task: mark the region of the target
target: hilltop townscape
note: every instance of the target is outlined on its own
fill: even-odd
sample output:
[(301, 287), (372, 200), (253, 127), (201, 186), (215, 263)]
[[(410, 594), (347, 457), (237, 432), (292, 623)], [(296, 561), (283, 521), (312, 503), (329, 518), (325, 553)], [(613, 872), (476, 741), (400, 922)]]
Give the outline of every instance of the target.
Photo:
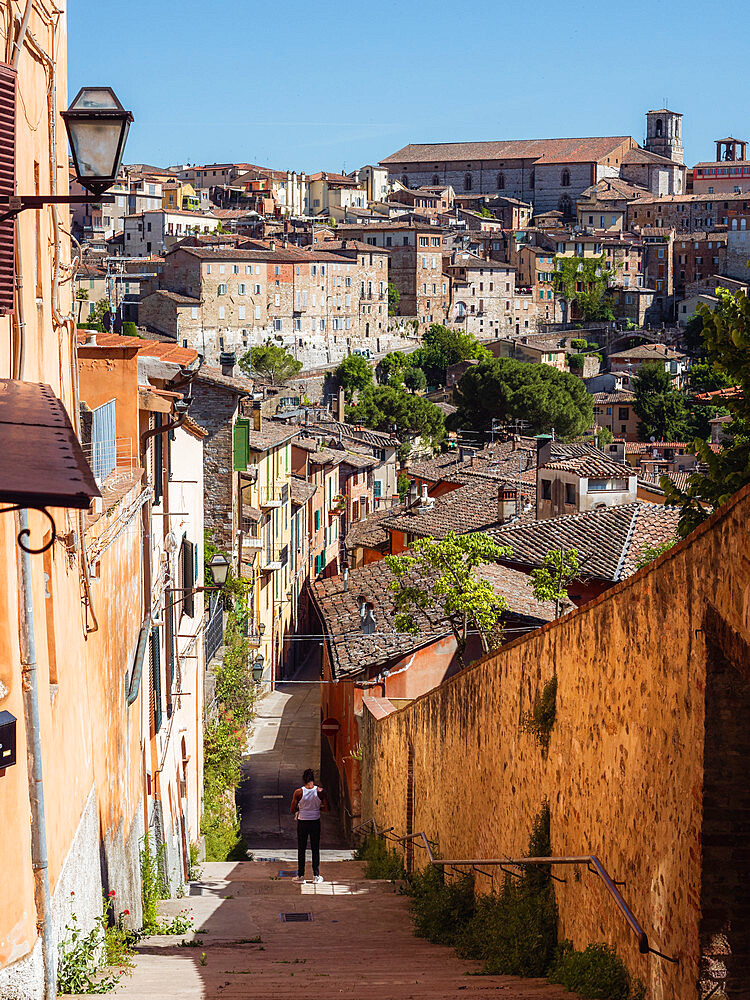
[[(160, 165), (127, 162), (127, 112), (106, 87), (67, 97), (64, 13), (11, 0), (0, 74), (0, 560), (0, 809), (6, 884), (0, 895), (0, 1000), (30, 1000), (116, 989), (115, 996), (291, 996), (286, 978), (320, 946), (322, 993), (295, 987), (295, 996), (476, 997), (491, 987), (512, 998), (740, 999), (750, 987), (746, 881), (750, 606), (750, 310), (750, 164), (744, 139), (722, 138), (694, 166), (684, 163), (683, 114), (667, 108), (646, 111), (643, 142), (627, 135), (455, 142), (456, 124), (349, 172), (246, 162)], [(309, 766), (324, 789), (322, 876), (308, 883), (297, 869), (294, 787)], [(75, 116), (102, 113), (124, 125), (111, 172), (93, 172)], [(394, 881), (409, 895), (420, 943), (410, 936), (406, 900), (390, 891)], [(41, 102), (47, 109), (36, 127), (20, 109)]]

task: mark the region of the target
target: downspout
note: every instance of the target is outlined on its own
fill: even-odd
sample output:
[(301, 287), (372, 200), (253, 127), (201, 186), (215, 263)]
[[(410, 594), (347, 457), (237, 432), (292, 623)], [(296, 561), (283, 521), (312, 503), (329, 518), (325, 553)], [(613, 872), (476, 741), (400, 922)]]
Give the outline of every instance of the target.
[[(34, 892), (37, 915), (37, 928), (41, 930), (44, 976), (44, 1000), (56, 1000), (55, 947), (53, 935), (48, 866), (40, 725), (31, 564), (30, 554), (21, 547), (20, 561), (21, 595), (20, 645), (23, 681), (23, 698), (27, 745), (27, 758), (29, 793), (31, 816), (31, 853), (34, 876)], [(24, 509), (18, 513), (19, 529), (28, 532), (28, 511)]]

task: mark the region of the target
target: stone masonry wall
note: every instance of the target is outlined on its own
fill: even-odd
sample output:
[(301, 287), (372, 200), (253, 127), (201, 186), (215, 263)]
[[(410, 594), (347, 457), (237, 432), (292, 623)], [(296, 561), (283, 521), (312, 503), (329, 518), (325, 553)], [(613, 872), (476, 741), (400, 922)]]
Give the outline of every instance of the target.
[(219, 386), (196, 379), (192, 388), (193, 400), (189, 414), (198, 424), (208, 431), (208, 435), (204, 440), (204, 520), (206, 534), (211, 533), (211, 541), (229, 554), (233, 551), (235, 534), (234, 511), (233, 431), (237, 410), (237, 395)]
[[(595, 941), (610, 941), (653, 1000), (687, 1000), (706, 995), (725, 974), (727, 998), (750, 997), (747, 832), (750, 814), (747, 774), (750, 685), (750, 487), (746, 487), (702, 527), (655, 562), (585, 607), (484, 659), (401, 710), (378, 721), (364, 710), (363, 817), (405, 832), (407, 800), (413, 792), (413, 828), (437, 839), (443, 858), (519, 856), (526, 850), (533, 821), (546, 797), (550, 804), (553, 854), (596, 854), (615, 880), (624, 880), (623, 894), (655, 947), (680, 961), (675, 967), (654, 955), (640, 956), (635, 939), (600, 882), (584, 870), (579, 881), (563, 869), (564, 883), (555, 883), (561, 935), (580, 948)], [(557, 714), (547, 757), (521, 723), (554, 673), (558, 679)], [(408, 753), (413, 754), (413, 788), (408, 788)]]

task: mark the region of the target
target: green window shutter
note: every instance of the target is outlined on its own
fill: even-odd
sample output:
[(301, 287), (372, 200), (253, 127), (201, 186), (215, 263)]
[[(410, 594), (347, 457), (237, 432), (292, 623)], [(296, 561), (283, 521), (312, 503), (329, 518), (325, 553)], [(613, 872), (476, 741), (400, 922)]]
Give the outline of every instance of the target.
[(249, 421), (245, 419), (238, 419), (234, 428), (233, 451), (233, 465), (235, 471), (246, 471), (249, 458)]
[(154, 732), (158, 733), (160, 729), (162, 720), (161, 677), (159, 634), (159, 628), (153, 626), (150, 637), (150, 660), (152, 680), (151, 687), (154, 727)]
[(186, 538), (183, 539), (183, 577), (182, 581), (183, 593), (183, 608), (184, 612), (188, 617), (193, 618), (195, 613), (194, 602), (194, 595), (191, 591), (195, 585), (195, 562), (194, 558), (195, 548), (194, 544)]
[(319, 530), (320, 524), (320, 511), (316, 510), (314, 514), (314, 521), (315, 531)]

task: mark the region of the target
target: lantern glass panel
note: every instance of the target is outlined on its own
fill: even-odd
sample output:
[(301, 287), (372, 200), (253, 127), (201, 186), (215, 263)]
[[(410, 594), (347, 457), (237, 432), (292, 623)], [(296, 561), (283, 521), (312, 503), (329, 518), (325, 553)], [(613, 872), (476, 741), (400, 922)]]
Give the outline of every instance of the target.
[(120, 137), (124, 123), (118, 119), (93, 122), (69, 121), (70, 137), (76, 162), (80, 171), (80, 177), (113, 177), (118, 169), (117, 157), (120, 146)]
[(99, 109), (122, 110), (115, 96), (109, 88), (85, 88), (80, 93), (71, 106), (69, 110)]

